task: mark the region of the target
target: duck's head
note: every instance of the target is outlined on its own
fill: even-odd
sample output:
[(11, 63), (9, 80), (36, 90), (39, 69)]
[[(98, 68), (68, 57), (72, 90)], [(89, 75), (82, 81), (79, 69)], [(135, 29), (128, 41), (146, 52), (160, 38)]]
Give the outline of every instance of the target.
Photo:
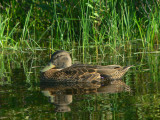
[(72, 62), (70, 54), (66, 51), (60, 50), (61, 51), (56, 51), (56, 52), (52, 54), (50, 61), (47, 65), (48, 66), (44, 66), (46, 67), (42, 69), (41, 72), (45, 72), (50, 69), (54, 68), (57, 69), (61, 69), (71, 66)]

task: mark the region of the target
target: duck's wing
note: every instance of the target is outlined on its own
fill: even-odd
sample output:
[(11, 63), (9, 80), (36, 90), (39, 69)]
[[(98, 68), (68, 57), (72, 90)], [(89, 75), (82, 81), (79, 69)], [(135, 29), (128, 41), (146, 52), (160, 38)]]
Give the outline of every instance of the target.
[(97, 72), (100, 73), (101, 76), (105, 79), (112, 80), (121, 79), (123, 76), (128, 70), (131, 66), (126, 67), (122, 67), (119, 65), (110, 65), (106, 66), (97, 66)]
[(66, 68), (63, 69), (57, 72), (52, 75), (52, 79), (60, 82), (100, 82), (101, 78), (100, 74), (95, 71), (95, 67), (88, 65), (90, 66), (84, 65), (73, 65), (73, 66)]

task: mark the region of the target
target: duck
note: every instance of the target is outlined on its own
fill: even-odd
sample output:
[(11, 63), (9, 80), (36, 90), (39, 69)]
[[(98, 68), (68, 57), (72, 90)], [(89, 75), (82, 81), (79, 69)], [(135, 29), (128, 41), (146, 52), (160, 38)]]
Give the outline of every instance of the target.
[(131, 66), (125, 66), (125, 67), (118, 65), (111, 65), (103, 66), (97, 65), (79, 64), (72, 64), (72, 60), (69, 52), (62, 50), (58, 50), (51, 55), (51, 58), (49, 62), (41, 71), (40, 80), (43, 82), (58, 82), (62, 83), (75, 82), (77, 83), (82, 82), (88, 82), (95, 83), (105, 81), (110, 81), (122, 79), (122, 78), (127, 71), (128, 71)]

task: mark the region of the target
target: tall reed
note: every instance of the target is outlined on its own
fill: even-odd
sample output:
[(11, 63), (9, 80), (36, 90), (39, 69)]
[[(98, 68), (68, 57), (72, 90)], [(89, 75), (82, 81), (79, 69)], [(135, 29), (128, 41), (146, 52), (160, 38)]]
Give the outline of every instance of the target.
[[(146, 1), (140, 1), (112, 0), (108, 1), (104, 0), (94, 1), (87, 0), (73, 1), (61, 1), (51, 0), (50, 4), (46, 1), (43, 2), (39, 1), (40, 2), (35, 1), (30, 5), (25, 1), (21, 1), (21, 5), (26, 5), (27, 7), (18, 9), (19, 4), (14, 1), (10, 1), (10, 3), (13, 7), (13, 12), (9, 9), (6, 15), (1, 16), (1, 36), (3, 36), (3, 41), (1, 41), (1, 47), (3, 44), (3, 48), (6, 44), (10, 44), (11, 46), (18, 45), (19, 48), (21, 44), (22, 45), (30, 49), (34, 49), (36, 47), (40, 48), (40, 46), (55, 49), (68, 49), (72, 47), (72, 42), (77, 44), (83, 46), (83, 54), (85, 51), (85, 47), (89, 47), (89, 45), (104, 46), (111, 46), (116, 52), (117, 46), (123, 49), (131, 48), (132, 44), (135, 39), (141, 39), (142, 47), (146, 47), (150, 48), (154, 51), (154, 43), (158, 44), (158, 40), (159, 36), (158, 32), (159, 20), (159, 3), (156, 1), (152, 1), (149, 3)], [(12, 35), (17, 27), (16, 31), (20, 31), (20, 33)], [(9, 38), (11, 42), (6, 42)], [(19, 12), (20, 9), (23, 12)], [(127, 46), (130, 45), (130, 47)], [(97, 51), (98, 54), (98, 48)]]
[(15, 40), (14, 42), (13, 36), (14, 32), (15, 32), (17, 27), (19, 23), (16, 23), (14, 27), (12, 28), (11, 29), (9, 25), (10, 23), (10, 19), (11, 19), (9, 15), (9, 9), (7, 9), (6, 12), (6, 16), (5, 16), (1, 14), (0, 15), (0, 46), (3, 48), (9, 47), (10, 48), (15, 48), (15, 49), (17, 48), (17, 44)]

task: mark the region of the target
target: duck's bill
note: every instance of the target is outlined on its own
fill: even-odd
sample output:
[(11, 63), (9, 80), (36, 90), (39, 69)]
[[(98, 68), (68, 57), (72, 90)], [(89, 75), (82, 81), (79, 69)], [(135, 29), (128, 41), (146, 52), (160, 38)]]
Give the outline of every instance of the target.
[(50, 69), (54, 68), (56, 66), (54, 65), (50, 62), (50, 63), (41, 70), (41, 72), (45, 72), (49, 70)]

